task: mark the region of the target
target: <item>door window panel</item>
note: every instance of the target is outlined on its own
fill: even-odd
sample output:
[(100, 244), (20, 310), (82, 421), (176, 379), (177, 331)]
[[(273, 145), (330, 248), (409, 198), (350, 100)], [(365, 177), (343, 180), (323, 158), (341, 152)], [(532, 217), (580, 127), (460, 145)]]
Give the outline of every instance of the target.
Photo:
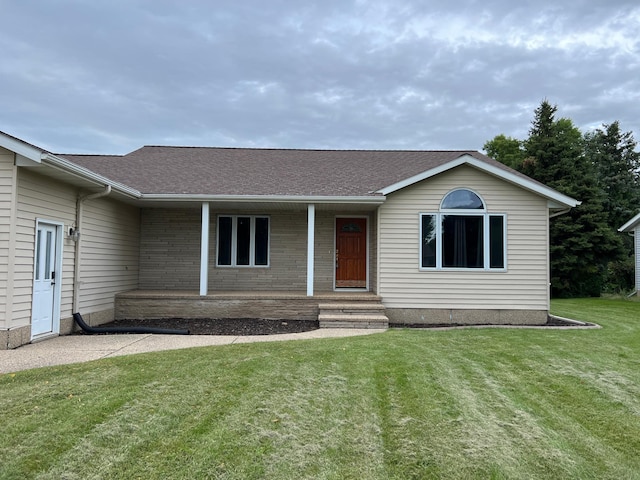
[(44, 278), (48, 280), (51, 276), (52, 269), (51, 262), (52, 258), (51, 254), (52, 246), (52, 232), (47, 230), (46, 237), (46, 244), (44, 272)]
[(36, 253), (35, 258), (36, 262), (35, 271), (35, 280), (40, 280), (41, 276), (41, 259), (42, 237), (42, 230), (37, 230), (36, 249)]

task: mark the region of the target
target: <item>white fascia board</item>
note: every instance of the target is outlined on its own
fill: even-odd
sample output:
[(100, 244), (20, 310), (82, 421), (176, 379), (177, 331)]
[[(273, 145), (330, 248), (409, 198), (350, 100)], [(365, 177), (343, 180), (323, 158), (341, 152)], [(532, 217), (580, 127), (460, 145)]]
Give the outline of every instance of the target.
[(431, 177), (435, 176), (451, 169), (467, 163), (463, 156), (447, 163), (421, 173), (381, 189), (376, 192), (383, 195), (387, 195)]
[(322, 204), (333, 203), (356, 204), (364, 204), (380, 205), (387, 199), (383, 196), (290, 196), (282, 195), (275, 196), (267, 195), (219, 195), (197, 194), (142, 194), (141, 199), (152, 201), (198, 201), (223, 202), (227, 201), (232, 202), (254, 202), (277, 203), (309, 203)]
[(640, 213), (634, 217), (617, 230), (621, 232), (633, 231), (637, 224), (640, 224)]
[(23, 155), (19, 153), (15, 153), (15, 165), (19, 167), (32, 167), (30, 168), (36, 167), (41, 165), (41, 162), (39, 157), (37, 161)]
[(542, 196), (546, 198), (550, 201), (550, 208), (560, 208), (575, 207), (581, 204), (581, 202), (543, 185), (514, 174), (510, 172), (486, 163), (473, 157), (469, 154), (465, 154), (458, 158), (435, 168), (414, 176), (385, 188), (377, 192), (386, 195), (418, 182), (465, 164), (466, 164), (511, 183)]
[(553, 207), (558, 208), (575, 207), (581, 204), (582, 202), (561, 193), (551, 188), (523, 177), (517, 175), (481, 161), (469, 156), (470, 160), (467, 163), (490, 174), (496, 176), (546, 198), (551, 202), (559, 204), (558, 206)]
[(98, 184), (96, 185), (105, 186), (109, 185), (114, 190), (133, 198), (139, 199), (142, 196), (140, 192), (128, 186), (111, 180), (101, 175), (97, 174), (86, 168), (82, 167), (62, 158), (49, 153), (47, 153), (42, 156), (42, 160), (48, 165), (59, 169), (83, 179)]
[(43, 150), (34, 147), (7, 135), (3, 133), (0, 133), (0, 146), (17, 154), (24, 158), (36, 163), (40, 163), (43, 154)]

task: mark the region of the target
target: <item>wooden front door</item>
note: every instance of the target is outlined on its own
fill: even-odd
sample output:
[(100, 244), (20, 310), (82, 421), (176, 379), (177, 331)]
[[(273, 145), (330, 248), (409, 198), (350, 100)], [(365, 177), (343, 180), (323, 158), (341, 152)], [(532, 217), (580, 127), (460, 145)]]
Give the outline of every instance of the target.
[(367, 223), (366, 218), (336, 218), (336, 248), (335, 253), (336, 257), (335, 274), (337, 288), (366, 288), (367, 284)]

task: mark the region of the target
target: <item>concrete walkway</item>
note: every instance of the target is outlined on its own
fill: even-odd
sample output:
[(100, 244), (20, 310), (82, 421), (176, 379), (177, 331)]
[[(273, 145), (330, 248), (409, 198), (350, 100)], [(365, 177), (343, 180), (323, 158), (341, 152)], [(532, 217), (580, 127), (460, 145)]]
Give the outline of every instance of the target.
[(179, 335), (133, 334), (103, 335), (80, 335), (60, 336), (25, 345), (13, 350), (0, 350), (0, 373), (8, 373), (35, 368), (57, 365), (77, 363), (111, 357), (148, 352), (196, 347), (244, 343), (345, 337), (372, 334), (385, 331), (380, 329), (339, 329), (325, 328), (307, 332), (284, 334), (249, 336)]

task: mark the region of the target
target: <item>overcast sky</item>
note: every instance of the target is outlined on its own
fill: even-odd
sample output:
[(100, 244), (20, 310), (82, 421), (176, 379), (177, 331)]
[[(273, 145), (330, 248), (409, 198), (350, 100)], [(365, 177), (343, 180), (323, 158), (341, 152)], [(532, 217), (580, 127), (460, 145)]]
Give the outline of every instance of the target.
[(501, 133), (518, 138), (526, 138), (535, 107), (545, 98), (558, 106), (558, 116), (571, 118), (583, 132), (618, 119), (623, 131), (631, 131), (640, 140), (640, 6), (636, 0), (531, 1), (515, 0), (381, 1), (343, 0), (0, 0), (0, 130), (56, 153), (126, 153), (143, 145), (172, 145), (360, 149), (481, 149), (486, 141)]

